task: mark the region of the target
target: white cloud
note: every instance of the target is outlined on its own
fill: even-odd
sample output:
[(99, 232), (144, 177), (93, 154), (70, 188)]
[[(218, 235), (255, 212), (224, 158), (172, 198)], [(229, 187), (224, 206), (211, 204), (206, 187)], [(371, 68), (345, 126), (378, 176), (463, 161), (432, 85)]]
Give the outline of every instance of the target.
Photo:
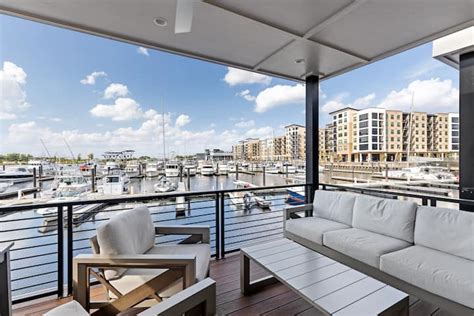
[(255, 112), (262, 113), (267, 111), (273, 108), (284, 105), (291, 104), (303, 103), (305, 99), (305, 86), (301, 84), (297, 84), (293, 86), (287, 85), (276, 85), (272, 87), (266, 89), (262, 91), (257, 95), (256, 99)]
[(57, 117), (52, 117), (42, 116), (38, 116), (37, 119), (41, 120), (45, 120), (53, 122), (62, 122), (63, 120), (61, 118)]
[(17, 117), (16, 113), (23, 111), (30, 107), (30, 105), (26, 100), (26, 92), (23, 90), (26, 83), (27, 74), (22, 68), (13, 63), (8, 61), (3, 61), (3, 67), (0, 71), (0, 120), (11, 120)]
[(327, 113), (331, 112), (336, 111), (345, 107), (352, 107), (357, 109), (361, 109), (370, 107), (376, 96), (375, 93), (372, 93), (360, 98), (355, 99), (352, 103), (343, 101), (350, 95), (345, 92), (337, 95), (332, 99), (328, 101), (321, 107), (321, 111)]
[(255, 126), (255, 121), (253, 120), (246, 120), (248, 121), (243, 120), (235, 124), (235, 127), (240, 128), (250, 128)]
[(142, 47), (138, 47), (137, 49), (137, 53), (141, 54), (142, 55), (149, 56), (149, 53), (147, 48)]
[(414, 92), (414, 111), (425, 111), (430, 113), (443, 112), (458, 112), (459, 108), (459, 91), (453, 84), (451, 80), (442, 80), (438, 78), (434, 78), (427, 80), (416, 80), (412, 82), (405, 88), (398, 91), (394, 90), (389, 93), (380, 103), (377, 107), (389, 109), (395, 109), (405, 111), (410, 111), (411, 100)]
[(429, 60), (424, 61), (414, 66), (413, 68), (409, 69), (409, 71), (406, 75), (406, 78), (411, 79), (419, 79), (419, 78), (432, 73), (437, 69), (441, 68), (445, 66), (444, 64), (438, 61), (433, 59), (429, 59)]
[(178, 116), (175, 123), (177, 127), (182, 127), (190, 123), (191, 121), (189, 116), (184, 114), (182, 114)]
[(114, 104), (110, 105), (97, 104), (95, 107), (90, 110), (90, 112), (93, 116), (110, 118), (115, 121), (123, 121), (135, 119), (143, 117), (143, 113), (141, 108), (139, 104), (134, 100), (130, 98), (117, 98)]
[(251, 102), (255, 101), (256, 97), (250, 94), (250, 91), (247, 89), (235, 94), (238, 96), (242, 97), (246, 100), (250, 102)]
[(273, 132), (273, 128), (269, 126), (265, 126), (267, 127), (255, 128), (251, 129), (246, 132), (245, 135), (246, 137), (253, 138), (260, 138), (262, 139), (267, 138), (272, 136)]
[(232, 86), (244, 84), (262, 84), (266, 85), (270, 84), (272, 78), (268, 76), (260, 74), (239, 69), (228, 67), (228, 70), (224, 78), (224, 80), (228, 85)]
[(104, 94), (104, 98), (106, 99), (110, 99), (118, 97), (124, 97), (128, 95), (129, 93), (127, 86), (119, 83), (112, 83), (105, 89)]
[(96, 79), (100, 77), (106, 77), (107, 75), (105, 72), (101, 71), (95, 71), (85, 77), (84, 79), (80, 80), (80, 83), (86, 85), (93, 85), (96, 83)]

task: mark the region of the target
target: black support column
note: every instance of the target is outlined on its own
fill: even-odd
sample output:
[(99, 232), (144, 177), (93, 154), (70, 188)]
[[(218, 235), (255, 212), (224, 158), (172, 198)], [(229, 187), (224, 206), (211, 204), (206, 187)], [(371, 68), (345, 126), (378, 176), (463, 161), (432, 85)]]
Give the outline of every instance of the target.
[(319, 159), (319, 134), (318, 130), (319, 128), (319, 78), (316, 76), (310, 76), (306, 78), (306, 158), (306, 182), (313, 184), (306, 192), (307, 202), (311, 203), (313, 200), (314, 192), (319, 186), (319, 175), (318, 171)]
[[(460, 198), (474, 200), (474, 112), (474, 52), (468, 52), (460, 56), (460, 94), (459, 105), (460, 127), (460, 143), (459, 158)], [(471, 205), (461, 204), (459, 209), (474, 211), (474, 206)]]

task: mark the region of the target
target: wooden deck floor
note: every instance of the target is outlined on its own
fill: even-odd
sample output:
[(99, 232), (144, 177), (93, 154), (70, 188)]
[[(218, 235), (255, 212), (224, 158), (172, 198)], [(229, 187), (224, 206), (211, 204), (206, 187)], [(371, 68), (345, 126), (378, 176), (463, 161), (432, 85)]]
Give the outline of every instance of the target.
[[(306, 316), (311, 315), (324, 315), (315, 309), (291, 290), (282, 284), (275, 284), (267, 287), (261, 291), (252, 295), (246, 296), (242, 295), (240, 291), (240, 263), (238, 254), (228, 256), (226, 259), (211, 262), (211, 276), (217, 283), (217, 310), (219, 315), (231, 315), (235, 316), (240, 315), (274, 315), (302, 315)], [(54, 307), (69, 301), (71, 298), (59, 299), (51, 299), (23, 306), (16, 307), (14, 310), (14, 315), (41, 315)], [(419, 300), (415, 298), (411, 298), (410, 303), (410, 315), (419, 316), (429, 315), (440, 316), (450, 315), (450, 314), (428, 303)], [(92, 289), (91, 298), (99, 300), (104, 298), (103, 289), (100, 287)], [(264, 272), (258, 267), (251, 265), (252, 277), (258, 278), (265, 276)]]

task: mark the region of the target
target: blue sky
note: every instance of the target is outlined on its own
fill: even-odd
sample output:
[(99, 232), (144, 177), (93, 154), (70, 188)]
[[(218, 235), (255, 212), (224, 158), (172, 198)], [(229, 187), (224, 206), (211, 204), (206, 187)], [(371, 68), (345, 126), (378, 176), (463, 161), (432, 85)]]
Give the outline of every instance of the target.
[[(141, 50), (136, 46), (6, 16), (0, 14), (0, 51), (2, 90), (0, 112), (1, 153), (16, 151), (42, 155), (41, 138), (52, 153), (65, 154), (64, 137), (76, 152), (85, 154), (92, 152), (99, 154), (106, 150), (135, 149), (139, 154), (162, 155), (161, 135), (163, 110), (169, 152), (180, 153), (202, 151), (205, 147), (229, 149), (237, 140), (249, 137), (266, 137), (283, 133), (283, 126), (292, 123), (304, 124), (304, 87), (299, 83), (233, 70), (223, 66), (152, 50)], [(411, 93), (415, 91), (415, 110), (437, 112), (457, 111), (458, 77), (457, 71), (431, 58), (431, 45), (428, 44), (321, 83), (321, 126), (328, 122), (330, 111), (348, 105), (360, 108), (375, 106), (408, 110)], [(99, 73), (94, 83), (83, 81), (94, 72)]]

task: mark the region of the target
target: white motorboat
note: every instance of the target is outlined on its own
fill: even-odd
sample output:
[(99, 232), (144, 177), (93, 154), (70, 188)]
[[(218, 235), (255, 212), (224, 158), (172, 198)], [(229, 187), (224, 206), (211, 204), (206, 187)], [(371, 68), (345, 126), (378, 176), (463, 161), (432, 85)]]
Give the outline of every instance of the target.
[(280, 168), (280, 173), (285, 174), (294, 174), (296, 173), (296, 169), (295, 166), (294, 166), (290, 164), (285, 164), (282, 168), (281, 170)]
[(183, 168), (185, 176), (195, 176), (197, 172), (197, 167), (193, 164), (189, 163), (185, 163), (187, 164), (184, 164)]
[(169, 180), (167, 177), (163, 176), (159, 179), (159, 182), (154, 185), (154, 191), (158, 193), (163, 193), (175, 191), (178, 187), (178, 185)]
[[(255, 205), (263, 209), (268, 209), (271, 205), (271, 201), (268, 201), (263, 198), (255, 196), (254, 192), (246, 191), (242, 191), (232, 192), (231, 190), (228, 194), (231, 201), (235, 207), (248, 209)], [(256, 187), (256, 186), (248, 182), (237, 180), (233, 182), (235, 189), (239, 189), (250, 188)]]
[(14, 167), (9, 167), (4, 171), (0, 171), (0, 180), (21, 179), (23, 179), (32, 178), (33, 176), (32, 172), (27, 169), (29, 168), (22, 166), (16, 166)]
[(279, 174), (281, 169), (280, 166), (276, 165), (269, 165), (268, 167), (267, 165), (265, 172), (269, 174)]
[(101, 173), (102, 175), (106, 175), (111, 171), (109, 170), (119, 169), (121, 169), (120, 168), (119, 164), (114, 161), (107, 161), (105, 165), (101, 167)]
[(159, 164), (155, 162), (150, 162), (146, 164), (146, 169), (145, 176), (148, 178), (157, 177), (159, 174)]
[(220, 175), (228, 175), (228, 166), (225, 164), (218, 164), (217, 170), (218, 168), (217, 173)]
[(0, 193), (2, 193), (6, 191), (9, 187), (13, 185), (13, 182), (0, 182)]
[(129, 187), (130, 179), (127, 174), (120, 169), (114, 169), (110, 170), (109, 174), (103, 177), (102, 182), (102, 190), (103, 194), (108, 195), (120, 195), (128, 193)]
[(176, 162), (170, 161), (165, 164), (165, 173), (166, 177), (178, 177), (180, 173), (180, 166), (178, 162)]
[(215, 173), (213, 165), (209, 163), (206, 163), (201, 166), (201, 174), (205, 176), (213, 176)]
[(47, 161), (37, 160), (29, 160), (28, 163), (27, 169), (32, 173), (34, 168), (35, 170), (36, 168), (36, 172), (39, 176), (40, 172), (40, 168), (43, 175), (52, 175), (54, 174), (56, 169), (54, 165)]
[[(400, 170), (387, 170), (387, 176), (391, 178), (400, 178), (410, 180), (415, 180), (438, 181), (456, 181), (456, 177), (445, 168), (441, 167), (431, 166), (419, 166), (413, 167), (404, 168)], [(382, 171), (380, 175), (385, 176), (385, 171)]]
[(128, 163), (125, 168), (125, 171), (130, 178), (134, 177), (138, 177), (140, 174), (140, 168), (139, 164), (135, 163)]
[(236, 164), (233, 162), (229, 162), (227, 166), (228, 168), (228, 172), (231, 173), (235, 173), (236, 171)]

